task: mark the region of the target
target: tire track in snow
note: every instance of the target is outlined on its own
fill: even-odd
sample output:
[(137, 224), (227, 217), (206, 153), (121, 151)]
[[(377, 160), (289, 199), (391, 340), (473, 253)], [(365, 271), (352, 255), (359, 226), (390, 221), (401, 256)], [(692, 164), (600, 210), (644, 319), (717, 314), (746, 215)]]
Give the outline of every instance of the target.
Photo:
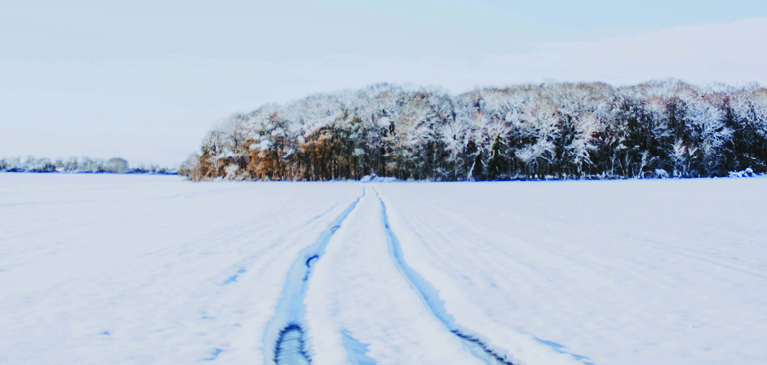
[[(286, 238), (289, 234), (286, 233), (281, 235), (274, 243), (255, 252), (232, 267), (233, 273), (229, 274), (226, 280), (219, 284), (219, 286), (225, 286), (237, 282), (239, 276), (247, 273), (251, 265), (259, 259), (270, 255), (268, 254), (274, 250), (283, 246)], [(295, 228), (297, 230), (301, 230), (305, 229), (315, 221), (323, 217), (338, 206), (338, 202), (326, 210), (318, 215), (311, 218)], [(274, 252), (271, 256), (282, 254), (282, 251), (278, 250), (280, 252)], [(270, 264), (273, 260), (267, 260), (264, 265)]]
[(382, 221), (389, 245), (389, 251), (397, 267), (403, 275), (423, 300), (429, 310), (448, 330), (459, 338), (470, 353), (481, 360), (489, 364), (515, 365), (508, 357), (503, 350), (491, 347), (486, 339), (456, 323), (455, 318), (446, 311), (445, 304), (439, 297), (439, 293), (436, 289), (405, 262), (399, 241), (391, 229), (389, 223), (386, 207), (377, 190), (373, 188), (381, 205), (382, 213)]
[[(287, 278), (280, 298), (277, 303), (274, 316), (265, 327), (264, 344), (265, 364), (311, 364), (311, 349), (304, 329), (306, 324), (304, 300), (306, 293), (309, 279), (316, 262), (321, 258), (330, 239), (340, 227), (341, 224), (366, 194), (366, 190), (364, 187), (363, 194), (358, 198), (332, 222), (328, 226), (311, 246), (304, 248), (288, 270)], [(274, 348), (271, 354), (265, 349)]]
[[(512, 256), (499, 250), (491, 244), (488, 244), (491, 240), (484, 236), (485, 232), (481, 229), (470, 226), (461, 226), (460, 221), (462, 221), (460, 217), (450, 214), (450, 217), (457, 218), (453, 220), (447, 219), (447, 216), (442, 216), (434, 220), (433, 216), (431, 222), (440, 222), (435, 226), (430, 226), (423, 221), (418, 222), (427, 225), (419, 227), (426, 230), (422, 232), (413, 232), (419, 240), (426, 244), (424, 236), (436, 237), (437, 240), (442, 240), (444, 244), (452, 233), (441, 228), (445, 224), (455, 227), (456, 225), (461, 230), (471, 230), (470, 234), (481, 239), (478, 240), (485, 243), (484, 249), (494, 249), (493, 254), (503, 257), (507, 260), (514, 261)], [(550, 349), (559, 354), (566, 355), (576, 361), (585, 365), (595, 365), (589, 357), (580, 355), (567, 351), (565, 346), (558, 343), (540, 338), (532, 334), (525, 332), (518, 332), (521, 334)], [(442, 256), (432, 248), (426, 246), (426, 249), (440, 261), (448, 261), (456, 258), (449, 255)], [(538, 274), (542, 275), (541, 271), (530, 265), (522, 262), (515, 262), (520, 265)], [(495, 288), (495, 284), (491, 278), (484, 277), (482, 278), (488, 281)], [(470, 256), (462, 255), (459, 260), (468, 260)], [(478, 264), (477, 260), (481, 260), (481, 258), (473, 257), (474, 264)], [(492, 229), (488, 227), (481, 227), (490, 231)], [(411, 215), (409, 219), (415, 219)], [(415, 229), (411, 224), (410, 228)], [(456, 248), (454, 243), (452, 248)], [(559, 256), (559, 253), (553, 253)], [(564, 256), (565, 259), (570, 259)], [(503, 234), (496, 232), (496, 234)]]

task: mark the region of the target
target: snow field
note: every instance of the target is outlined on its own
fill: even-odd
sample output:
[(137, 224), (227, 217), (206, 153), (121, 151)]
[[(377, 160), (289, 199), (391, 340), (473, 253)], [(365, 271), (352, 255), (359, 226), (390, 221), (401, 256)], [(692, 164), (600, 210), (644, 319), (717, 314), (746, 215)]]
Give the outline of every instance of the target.
[(766, 213), (767, 179), (729, 179), (636, 181), (469, 183), (190, 183), (170, 176), (0, 174), (0, 364), (189, 364), (193, 363), (272, 364), (278, 331), (293, 322), (301, 327), (312, 364), (482, 364), (485, 359), (450, 330), (459, 328), (517, 364), (762, 364), (767, 362), (767, 239)]
[(361, 186), (302, 184), (191, 184), (174, 177), (1, 174), (0, 179), (0, 351), (0, 364), (131, 364), (142, 363), (177, 364), (216, 359), (228, 363), (260, 363), (263, 358), (263, 328), (272, 315), (288, 269), (300, 250), (313, 242), (324, 229), (361, 192)]
[(767, 347), (761, 345), (767, 335), (767, 228), (764, 222), (767, 200), (767, 180), (706, 180), (450, 184), (383, 184), (377, 187), (390, 209), (391, 227), (400, 239), (406, 259), (414, 269), (439, 290), (455, 320), (484, 335), (526, 363), (551, 363), (526, 356), (533, 346), (519, 338), (518, 332), (584, 363), (607, 364), (709, 364), (722, 363), (759, 364), (767, 361)]

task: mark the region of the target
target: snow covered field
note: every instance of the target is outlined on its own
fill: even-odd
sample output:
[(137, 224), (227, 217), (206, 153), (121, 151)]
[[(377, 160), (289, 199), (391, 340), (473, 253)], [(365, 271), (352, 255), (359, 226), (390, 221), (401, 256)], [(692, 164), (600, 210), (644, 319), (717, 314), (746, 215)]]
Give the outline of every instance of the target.
[(198, 363), (251, 364), (296, 363), (329, 364), (767, 364), (767, 179), (727, 179), (628, 181), (474, 183), (188, 183), (176, 177), (112, 175), (68, 175), (0, 174), (0, 364), (179, 364)]

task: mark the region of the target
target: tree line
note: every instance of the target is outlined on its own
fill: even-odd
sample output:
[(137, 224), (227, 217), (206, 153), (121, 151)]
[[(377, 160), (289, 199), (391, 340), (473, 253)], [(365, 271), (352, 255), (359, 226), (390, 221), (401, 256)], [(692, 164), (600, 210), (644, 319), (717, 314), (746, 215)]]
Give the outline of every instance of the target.
[(133, 167), (131, 167), (128, 161), (122, 158), (114, 158), (106, 159), (90, 158), (86, 156), (80, 157), (59, 158), (54, 160), (46, 158), (36, 158), (32, 156), (24, 158), (20, 157), (4, 158), (0, 158), (0, 172), (23, 172), (46, 173), (62, 172), (75, 173), (121, 173), (126, 174), (130, 173), (134, 174), (138, 173), (149, 174), (177, 174), (177, 170), (152, 164), (147, 166), (143, 164)]
[(404, 179), (441, 181), (539, 179), (592, 179), (727, 176), (728, 172), (749, 168), (758, 173), (767, 171), (767, 90), (755, 84), (736, 87), (722, 84), (698, 86), (676, 80), (664, 80), (617, 88), (603, 83), (558, 83), (481, 88), (455, 96), (442, 88), (377, 84), (362, 89), (312, 95), (285, 105), (267, 104), (250, 113), (234, 115), (216, 124), (205, 136), (199, 154), (191, 155), (178, 172), (195, 181), (220, 178), (236, 180), (310, 180), (359, 179), (366, 175), (389, 176)]

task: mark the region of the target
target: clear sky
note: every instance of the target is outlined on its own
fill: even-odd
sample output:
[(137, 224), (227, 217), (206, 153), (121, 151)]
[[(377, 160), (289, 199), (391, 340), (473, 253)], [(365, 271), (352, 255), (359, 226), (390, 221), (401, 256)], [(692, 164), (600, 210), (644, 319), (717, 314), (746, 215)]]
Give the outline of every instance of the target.
[(17, 1), (4, 4), (0, 16), (0, 156), (33, 155), (40, 157), (87, 155), (94, 157), (124, 156), (132, 162), (153, 162), (173, 166), (196, 150), (205, 132), (215, 121), (236, 112), (248, 112), (267, 102), (283, 103), (316, 92), (326, 92), (384, 82), (442, 85), (457, 93), (479, 86), (549, 81), (604, 81), (618, 86), (659, 78), (675, 77), (694, 82), (767, 83), (767, 0), (695, 1), (654, 0), (636, 1), (432, 1), (428, 0), (392, 1), (136, 1), (120, 3), (101, 1)]

